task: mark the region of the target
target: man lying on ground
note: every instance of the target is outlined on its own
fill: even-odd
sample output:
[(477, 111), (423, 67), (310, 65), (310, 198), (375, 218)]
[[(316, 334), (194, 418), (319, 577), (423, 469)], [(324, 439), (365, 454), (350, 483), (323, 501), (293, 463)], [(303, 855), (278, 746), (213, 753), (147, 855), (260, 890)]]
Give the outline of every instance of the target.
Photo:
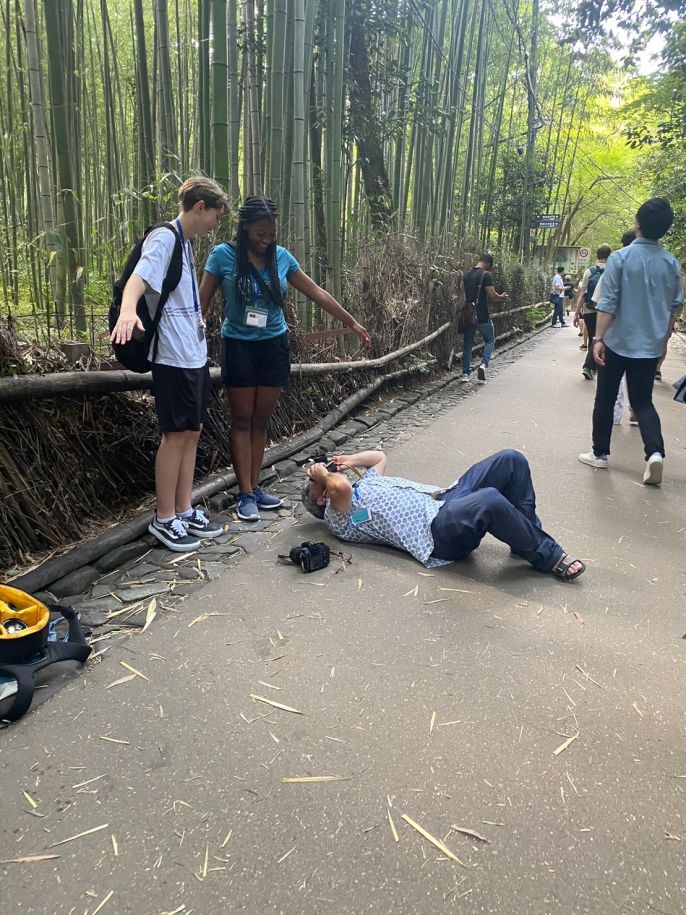
[[(384, 476), (387, 458), (381, 450), (334, 457), (337, 472), (330, 472), (324, 463), (313, 464), (308, 470), (309, 481), (302, 491), (303, 504), (312, 515), (324, 521), (335, 536), (344, 541), (385, 545), (405, 550), (429, 569), (464, 558), (477, 548), (487, 532), (506, 543), (514, 554), (526, 560), (538, 571), (553, 574), (564, 581), (572, 581), (585, 571), (586, 565), (579, 560), (570, 560), (560, 545), (543, 530), (536, 514), (535, 497), (529, 465), (524, 455), (515, 450), (503, 450), (474, 465), (446, 490), (400, 478)], [(363, 467), (367, 472), (352, 485), (342, 472)]]

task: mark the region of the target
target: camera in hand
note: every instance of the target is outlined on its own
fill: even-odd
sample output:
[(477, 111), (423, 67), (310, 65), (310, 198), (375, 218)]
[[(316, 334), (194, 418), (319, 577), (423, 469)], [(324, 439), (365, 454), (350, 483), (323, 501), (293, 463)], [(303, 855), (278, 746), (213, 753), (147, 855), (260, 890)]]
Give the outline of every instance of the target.
[(310, 455), (308, 459), (314, 463), (323, 463), (325, 466), (327, 471), (332, 472), (337, 472), (337, 466), (335, 461), (324, 452), (321, 452), (316, 454)]
[(298, 547), (293, 547), (289, 553), (289, 558), (291, 562), (301, 567), (304, 572), (313, 572), (328, 566), (330, 559), (330, 548), (325, 542), (312, 542), (308, 541), (303, 543)]

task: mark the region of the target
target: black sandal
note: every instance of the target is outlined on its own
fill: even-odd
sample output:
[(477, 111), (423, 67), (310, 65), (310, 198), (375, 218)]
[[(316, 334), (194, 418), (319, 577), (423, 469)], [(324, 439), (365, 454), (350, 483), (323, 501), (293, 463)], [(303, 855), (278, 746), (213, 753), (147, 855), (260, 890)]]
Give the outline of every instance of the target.
[[(573, 559), (565, 561), (568, 554), (564, 554), (555, 568), (550, 571), (557, 577), (566, 582), (571, 582), (586, 571), (586, 565), (581, 560)], [(570, 573), (570, 567), (575, 563), (579, 563), (581, 567), (576, 571)]]

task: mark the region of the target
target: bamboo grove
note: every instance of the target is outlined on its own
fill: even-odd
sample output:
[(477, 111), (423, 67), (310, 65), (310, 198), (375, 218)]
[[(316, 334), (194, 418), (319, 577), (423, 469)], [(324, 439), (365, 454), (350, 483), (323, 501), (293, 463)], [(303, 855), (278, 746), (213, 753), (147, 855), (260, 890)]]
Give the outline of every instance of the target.
[[(569, 237), (574, 202), (569, 177), (579, 164), (595, 171), (583, 138), (593, 116), (599, 81), (610, 66), (605, 55), (585, 59), (564, 42), (535, 0), (0, 0), (4, 39), (4, 66), (0, 80), (0, 302), (4, 315), (32, 314), (34, 329), (49, 326), (82, 336), (91, 330), (88, 316), (106, 310), (109, 283), (134, 237), (173, 205), (175, 187), (182, 176), (201, 170), (225, 185), (234, 204), (249, 193), (265, 193), (277, 201), (282, 215), (280, 234), (309, 272), (339, 297), (347, 263), (391, 232), (439, 253), (490, 247), (528, 258), (537, 242), (553, 246)], [(558, 234), (531, 235), (530, 216), (541, 211), (566, 214)]]

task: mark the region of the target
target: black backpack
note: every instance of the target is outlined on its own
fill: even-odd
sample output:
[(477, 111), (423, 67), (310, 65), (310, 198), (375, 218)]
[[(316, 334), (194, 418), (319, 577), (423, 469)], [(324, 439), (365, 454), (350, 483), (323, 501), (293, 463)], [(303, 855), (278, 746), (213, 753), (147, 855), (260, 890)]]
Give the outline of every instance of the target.
[(157, 351), (158, 338), (157, 330), (164, 306), (170, 294), (179, 284), (183, 269), (183, 255), (181, 239), (174, 226), (169, 223), (159, 223), (147, 229), (142, 239), (136, 242), (130, 253), (120, 276), (113, 285), (113, 295), (108, 315), (108, 323), (111, 334), (120, 315), (124, 289), (140, 259), (144, 241), (153, 229), (166, 228), (173, 232), (175, 237), (175, 245), (159, 298), (154, 316), (151, 318), (145, 295), (141, 296), (137, 304), (136, 312), (145, 329), (143, 335), (138, 330), (126, 344), (112, 344), (115, 357), (125, 368), (138, 373), (145, 373), (151, 371), (151, 363), (148, 356), (153, 339), (153, 362)]
[[(0, 585), (0, 721), (17, 721), (29, 708), (33, 698), (36, 674), (58, 662), (73, 661), (84, 664), (91, 652), (78, 621), (77, 613), (72, 608), (44, 604), (25, 592), (10, 586)], [(58, 622), (62, 618), (68, 622), (68, 633), (65, 639), (61, 638), (57, 630)]]
[(592, 306), (592, 297), (600, 278), (604, 272), (604, 268), (601, 268), (595, 265), (590, 268), (590, 275), (584, 296), (584, 300), (586, 304)]

